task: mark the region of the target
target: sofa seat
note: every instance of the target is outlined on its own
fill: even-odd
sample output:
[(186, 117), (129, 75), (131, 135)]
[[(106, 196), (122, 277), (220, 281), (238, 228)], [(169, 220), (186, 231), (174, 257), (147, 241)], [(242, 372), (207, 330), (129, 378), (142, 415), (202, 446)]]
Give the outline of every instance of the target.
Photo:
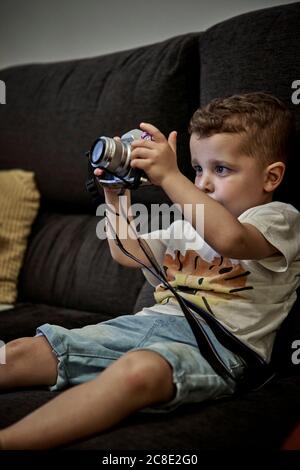
[[(221, 399), (215, 402), (206, 402), (205, 404), (185, 405), (168, 414), (161, 414), (138, 412), (111, 430), (87, 439), (62, 447), (71, 450), (156, 450), (193, 449), (198, 451), (221, 450), (225, 451), (252, 450), (269, 451), (279, 447), (284, 438), (300, 419), (300, 376), (290, 376), (285, 378), (279, 378), (266, 385), (263, 389), (248, 393), (240, 397)], [(18, 420), (56, 396), (59, 392), (53, 392), (40, 388), (1, 393), (0, 408), (0, 428), (7, 426)]]

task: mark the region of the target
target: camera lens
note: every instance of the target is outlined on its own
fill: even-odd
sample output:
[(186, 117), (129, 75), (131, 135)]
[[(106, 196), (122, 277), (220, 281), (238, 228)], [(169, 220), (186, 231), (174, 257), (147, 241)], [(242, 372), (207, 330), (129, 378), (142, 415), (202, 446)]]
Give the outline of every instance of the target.
[(101, 161), (102, 160), (105, 153), (105, 142), (100, 139), (95, 143), (95, 144), (92, 150), (90, 159), (92, 164), (94, 165), (98, 165)]

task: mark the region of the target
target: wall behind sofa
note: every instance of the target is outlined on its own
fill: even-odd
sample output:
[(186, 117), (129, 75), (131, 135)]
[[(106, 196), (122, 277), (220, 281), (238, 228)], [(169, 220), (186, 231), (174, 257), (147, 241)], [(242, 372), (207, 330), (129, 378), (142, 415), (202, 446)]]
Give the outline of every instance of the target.
[(100, 55), (111, 52), (135, 47), (163, 40), (170, 37), (193, 31), (202, 31), (218, 22), (249, 11), (285, 4), (292, 3), (291, 0), (212, 0), (151, 0), (147, 2), (139, 0), (0, 0), (0, 69), (12, 65), (25, 63), (54, 61)]

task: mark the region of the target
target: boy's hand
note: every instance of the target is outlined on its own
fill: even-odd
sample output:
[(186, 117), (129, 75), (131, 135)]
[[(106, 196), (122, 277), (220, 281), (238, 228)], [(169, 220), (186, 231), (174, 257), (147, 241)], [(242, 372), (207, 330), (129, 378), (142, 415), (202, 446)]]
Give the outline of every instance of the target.
[(173, 131), (170, 133), (168, 139), (153, 125), (146, 123), (140, 123), (140, 129), (152, 135), (153, 140), (135, 140), (132, 142), (131, 165), (134, 168), (138, 168), (145, 171), (151, 182), (156, 185), (163, 186), (164, 179), (172, 173), (180, 173), (177, 165), (176, 146), (177, 132)]
[[(104, 186), (102, 186), (104, 193), (106, 202), (110, 204), (114, 204), (118, 202), (120, 189), (109, 188)], [(98, 177), (104, 176), (105, 170), (98, 168), (97, 167), (94, 171), (94, 175)]]

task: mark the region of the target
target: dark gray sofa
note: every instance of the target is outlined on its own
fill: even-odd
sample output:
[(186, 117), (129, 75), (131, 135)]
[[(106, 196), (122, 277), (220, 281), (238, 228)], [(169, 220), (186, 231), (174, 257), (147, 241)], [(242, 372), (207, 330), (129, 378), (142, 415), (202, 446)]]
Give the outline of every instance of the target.
[[(111, 259), (107, 243), (96, 238), (96, 228), (99, 218), (95, 216), (95, 206), (86, 190), (87, 164), (84, 154), (98, 135), (114, 136), (136, 127), (142, 120), (153, 123), (166, 133), (176, 128), (179, 135), (178, 151), (180, 168), (190, 178), (194, 177), (190, 169), (187, 127), (189, 119), (195, 109), (215, 97), (250, 91), (261, 91), (273, 93), (287, 103), (294, 114), (299, 138), (300, 126), (300, 106), (292, 102), (292, 83), (300, 77), (300, 60), (298, 48), (300, 41), (300, 2), (242, 15), (216, 25), (204, 32), (186, 34), (152, 45), (99, 57), (55, 63), (32, 64), (0, 70), (0, 79), (6, 82), (8, 104), (0, 106), (0, 169), (21, 168), (34, 171), (42, 198), (40, 211), (32, 229), (18, 285), (18, 300), (14, 309), (0, 312), (0, 339), (6, 342), (17, 337), (34, 335), (36, 326), (47, 322), (74, 328), (108, 319), (114, 316), (138, 311), (141, 307), (152, 303), (152, 289), (145, 281), (141, 272), (120, 266)], [(167, 415), (149, 415), (137, 413), (109, 432), (63, 447), (67, 449), (166, 449), (228, 450), (239, 449), (279, 449), (283, 440), (300, 419), (300, 383), (299, 366), (292, 364), (292, 342), (300, 337), (299, 301), (277, 336), (273, 354), (277, 377), (262, 389), (237, 397), (192, 406), (187, 405)], [(36, 388), (0, 394), (0, 428), (12, 423), (55, 396), (54, 392)], [(277, 198), (299, 206), (297, 199), (299, 162), (294, 159)], [(148, 204), (168, 201), (160, 189), (153, 187), (135, 190), (133, 200)]]

